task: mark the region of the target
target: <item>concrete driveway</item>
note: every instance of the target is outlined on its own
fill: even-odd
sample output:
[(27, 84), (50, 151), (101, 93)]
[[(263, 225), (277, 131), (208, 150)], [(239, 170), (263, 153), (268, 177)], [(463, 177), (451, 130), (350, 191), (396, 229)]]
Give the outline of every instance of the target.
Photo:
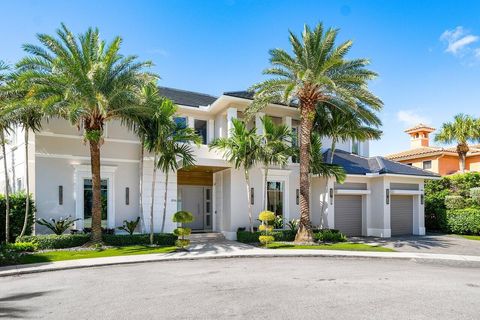
[(456, 235), (440, 234), (431, 233), (424, 236), (416, 236), (394, 237), (387, 239), (368, 237), (354, 237), (349, 240), (356, 242), (372, 244), (376, 244), (390, 248), (400, 252), (431, 253), (445, 254), (468, 255), (480, 256), (480, 241), (467, 239)]

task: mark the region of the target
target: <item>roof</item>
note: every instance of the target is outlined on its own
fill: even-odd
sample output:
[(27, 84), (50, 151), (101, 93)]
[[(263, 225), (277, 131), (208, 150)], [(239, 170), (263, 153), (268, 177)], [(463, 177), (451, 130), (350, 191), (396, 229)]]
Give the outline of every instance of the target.
[(407, 133), (411, 133), (417, 131), (425, 131), (432, 132), (436, 130), (435, 128), (429, 126), (422, 123), (419, 123), (413, 127), (406, 130), (404, 131)]
[[(359, 175), (374, 174), (390, 174), (405, 175), (427, 177), (439, 177), (439, 175), (435, 173), (415, 167), (387, 159), (383, 157), (364, 157), (341, 150), (336, 150), (334, 154), (333, 163), (343, 167), (347, 174)], [(325, 161), (331, 157), (331, 151), (329, 148), (324, 154)]]
[(171, 100), (175, 103), (179, 105), (189, 106), (193, 107), (206, 106), (211, 104), (217, 100), (217, 97), (206, 94), (184, 90), (165, 87), (159, 87), (160, 94)]
[[(422, 148), (417, 148), (404, 151), (392, 154), (387, 155), (386, 158), (394, 160), (403, 160), (414, 159), (432, 156), (448, 154), (456, 156), (457, 154), (456, 147), (420, 147)], [(469, 156), (476, 155), (480, 153), (480, 149), (478, 145), (473, 146), (469, 146), (471, 150), (467, 153), (467, 157)]]
[[(229, 92), (224, 92), (223, 94), (227, 96), (235, 97), (244, 99), (253, 100), (254, 98), (254, 92), (252, 91), (233, 91)], [(275, 102), (275, 104), (280, 105), (293, 107), (295, 108), (299, 106), (294, 102), (291, 102), (291, 103), (287, 105), (287, 104), (279, 102)]]

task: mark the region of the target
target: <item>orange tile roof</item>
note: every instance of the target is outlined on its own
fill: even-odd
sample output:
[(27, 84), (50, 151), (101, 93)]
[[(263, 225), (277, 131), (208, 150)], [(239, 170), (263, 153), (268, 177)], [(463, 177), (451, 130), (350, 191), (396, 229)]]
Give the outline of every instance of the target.
[[(386, 158), (394, 160), (405, 160), (410, 159), (421, 158), (431, 156), (447, 154), (453, 155), (457, 155), (456, 147), (421, 147), (387, 155)], [(466, 157), (470, 156), (480, 154), (480, 148), (476, 145), (474, 146), (470, 146), (470, 150)]]
[(435, 128), (428, 126), (422, 123), (419, 123), (413, 127), (409, 128), (403, 132), (409, 133), (414, 132), (418, 130), (423, 129), (426, 131), (432, 132), (436, 130)]

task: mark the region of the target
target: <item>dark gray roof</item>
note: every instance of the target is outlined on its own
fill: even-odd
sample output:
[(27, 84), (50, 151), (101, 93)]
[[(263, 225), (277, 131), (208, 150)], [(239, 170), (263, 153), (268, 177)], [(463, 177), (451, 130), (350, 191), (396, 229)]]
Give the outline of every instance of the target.
[(206, 106), (211, 104), (218, 99), (216, 97), (201, 93), (171, 88), (165, 87), (159, 87), (160, 94), (165, 97), (171, 100), (175, 103), (179, 105), (191, 106), (193, 107)]
[[(365, 175), (369, 173), (386, 174), (393, 174), (417, 176), (432, 177), (439, 177), (439, 175), (435, 173), (384, 158), (379, 156), (367, 158), (360, 156), (341, 150), (336, 150), (334, 154), (333, 163), (342, 166), (345, 170), (347, 174)], [(331, 156), (331, 151), (329, 148), (324, 154), (325, 161), (329, 160)]]
[[(246, 99), (251, 100), (253, 100), (254, 96), (254, 92), (252, 91), (233, 91), (231, 92), (224, 92), (223, 94), (227, 96), (229, 96)], [(296, 103), (292, 102), (288, 105), (284, 103), (277, 102), (276, 104), (285, 106), (296, 107), (294, 108), (298, 107)]]

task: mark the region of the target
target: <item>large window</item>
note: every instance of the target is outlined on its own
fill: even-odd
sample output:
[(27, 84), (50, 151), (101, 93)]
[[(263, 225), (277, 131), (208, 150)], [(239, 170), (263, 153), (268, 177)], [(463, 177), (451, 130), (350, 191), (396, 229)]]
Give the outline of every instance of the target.
[(355, 140), (352, 140), (352, 154), (354, 154), (358, 155), (359, 153), (359, 142)]
[(423, 169), (427, 170), (432, 168), (432, 161), (430, 160), (428, 161), (423, 161)]
[(194, 129), (196, 133), (200, 136), (202, 140), (202, 144), (207, 144), (207, 121), (203, 120), (199, 120), (195, 119), (194, 122)]
[(276, 216), (283, 216), (284, 188), (284, 183), (276, 181), (269, 181), (267, 184), (267, 206), (268, 210), (274, 212)]
[[(92, 212), (93, 196), (92, 179), (84, 179), (84, 228), (91, 228), (92, 222)], [(101, 216), (102, 220), (101, 223), (103, 228), (107, 228), (107, 219), (108, 187), (108, 182), (105, 178), (105, 180), (101, 180)]]
[(174, 120), (178, 127), (182, 128), (186, 128), (187, 126), (187, 118), (185, 117), (175, 117)]

